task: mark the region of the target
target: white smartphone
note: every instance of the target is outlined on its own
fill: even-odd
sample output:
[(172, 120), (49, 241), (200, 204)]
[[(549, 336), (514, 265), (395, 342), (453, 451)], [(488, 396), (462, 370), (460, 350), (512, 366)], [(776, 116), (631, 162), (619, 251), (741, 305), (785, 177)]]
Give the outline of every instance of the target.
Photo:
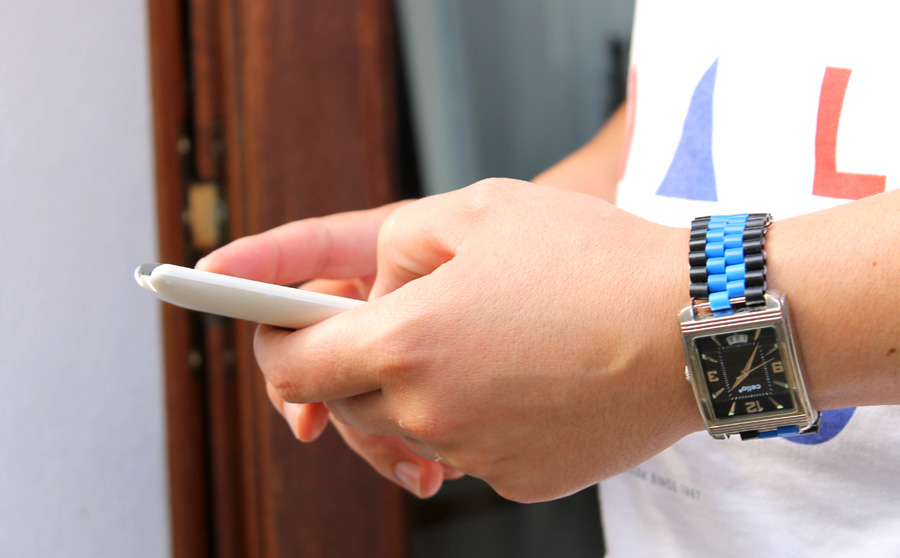
[(139, 266), (134, 273), (137, 283), (163, 301), (189, 309), (291, 329), (300, 329), (314, 324), (363, 303), (357, 300), (239, 278), (168, 264), (149, 263)]

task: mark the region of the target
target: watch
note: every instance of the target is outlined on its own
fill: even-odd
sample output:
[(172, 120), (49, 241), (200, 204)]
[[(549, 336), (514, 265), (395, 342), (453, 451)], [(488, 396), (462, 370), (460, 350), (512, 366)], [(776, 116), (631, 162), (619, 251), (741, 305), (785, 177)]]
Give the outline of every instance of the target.
[(709, 432), (714, 438), (723, 439), (739, 434), (742, 439), (766, 438), (807, 434), (819, 431), (819, 413), (812, 407), (804, 384), (798, 347), (792, 334), (786, 297), (783, 293), (767, 290), (765, 236), (772, 217), (768, 214), (740, 214), (697, 218), (692, 223), (689, 255), (691, 304), (680, 312), (679, 318), (686, 361), (686, 376), (692, 386), (699, 408)]

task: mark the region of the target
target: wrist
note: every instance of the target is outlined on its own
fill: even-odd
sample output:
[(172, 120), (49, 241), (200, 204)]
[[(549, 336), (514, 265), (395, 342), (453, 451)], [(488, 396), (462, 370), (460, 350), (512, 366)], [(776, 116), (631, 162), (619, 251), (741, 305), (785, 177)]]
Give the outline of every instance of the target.
[(816, 407), (824, 410), (870, 404), (891, 404), (890, 400), (882, 399), (890, 392), (890, 382), (882, 381), (882, 369), (876, 361), (889, 350), (863, 349), (872, 339), (877, 339), (887, 324), (878, 317), (878, 286), (872, 283), (871, 264), (880, 258), (869, 253), (862, 242), (848, 253), (835, 242), (832, 231), (848, 230), (840, 220), (840, 214), (852, 208), (846, 207), (837, 211), (816, 213), (780, 221), (771, 228), (768, 246), (770, 284), (790, 296), (798, 344), (802, 348), (810, 398)]
[(690, 237), (690, 229), (680, 227), (672, 236), (678, 248), (673, 251), (673, 259), (678, 262), (672, 273), (674, 280), (670, 281), (671, 297), (672, 302), (668, 305), (667, 344), (670, 348), (673, 365), (670, 374), (674, 392), (673, 399), (681, 419), (681, 427), (685, 435), (705, 430), (705, 425), (687, 375), (682, 343), (677, 321), (675, 317), (680, 309), (689, 304), (690, 280), (688, 270), (687, 256)]
[[(685, 228), (660, 227), (651, 237), (656, 252), (646, 272), (647, 276), (653, 278), (649, 291), (653, 292), (638, 309), (640, 318), (633, 323), (642, 324), (632, 331), (634, 345), (642, 354), (651, 356), (652, 360), (639, 367), (646, 375), (645, 386), (654, 386), (655, 408), (660, 409), (678, 439), (684, 436), (704, 429), (704, 424), (697, 407), (690, 384), (686, 379), (684, 357), (676, 316), (678, 311), (688, 302), (689, 282), (687, 255), (690, 232)], [(645, 342), (647, 346), (641, 346), (641, 341)]]

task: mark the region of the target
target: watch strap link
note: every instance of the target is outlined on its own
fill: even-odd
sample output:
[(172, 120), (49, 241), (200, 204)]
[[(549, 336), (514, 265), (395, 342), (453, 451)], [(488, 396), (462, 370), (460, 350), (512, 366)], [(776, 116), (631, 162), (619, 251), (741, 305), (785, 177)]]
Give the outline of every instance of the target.
[(772, 219), (770, 214), (736, 214), (731, 215), (699, 217), (693, 220), (691, 228), (689, 261), (690, 265), (690, 295), (692, 300), (707, 300), (712, 311), (718, 313), (732, 310), (734, 299), (743, 298), (748, 307), (765, 306), (766, 279), (766, 268), (765, 235)]
[(796, 425), (783, 426), (770, 430), (753, 430), (739, 433), (742, 440), (763, 439), (782, 437), (789, 437), (806, 434), (817, 433), (818, 431), (821, 418), (819, 416), (813, 426), (801, 432)]

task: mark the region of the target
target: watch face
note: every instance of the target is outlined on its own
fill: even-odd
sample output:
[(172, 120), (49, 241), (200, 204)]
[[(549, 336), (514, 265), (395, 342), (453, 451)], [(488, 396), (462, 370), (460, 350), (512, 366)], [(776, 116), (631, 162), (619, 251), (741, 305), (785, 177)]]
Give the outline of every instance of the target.
[(695, 347), (702, 366), (703, 378), (707, 387), (714, 416), (718, 419), (726, 419), (768, 412), (794, 411), (795, 407), (785, 370), (785, 365), (774, 327), (765, 327), (756, 329), (719, 334), (695, 339)]

